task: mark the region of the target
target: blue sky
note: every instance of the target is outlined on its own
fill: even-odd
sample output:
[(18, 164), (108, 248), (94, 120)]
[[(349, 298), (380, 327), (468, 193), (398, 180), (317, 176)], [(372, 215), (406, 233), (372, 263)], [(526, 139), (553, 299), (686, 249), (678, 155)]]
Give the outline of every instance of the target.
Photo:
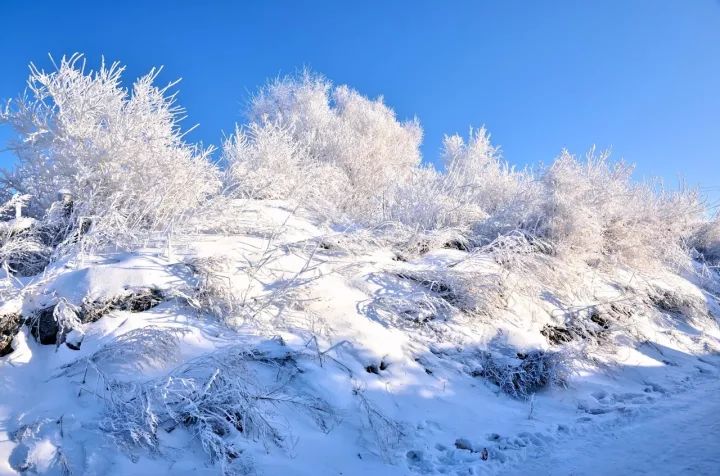
[[(436, 161), (443, 133), (466, 132), (470, 126), (486, 126), (510, 163), (521, 165), (551, 161), (564, 146), (581, 155), (591, 146), (612, 147), (614, 156), (638, 164), (638, 177), (659, 176), (674, 184), (680, 176), (720, 200), (720, 0), (469, 1), (364, 1), (208, 2), (192, 1), (56, 2), (5, 0), (0, 5), (0, 99), (12, 98), (23, 90), (29, 61), (50, 68), (48, 57), (84, 51), (92, 65), (102, 56), (128, 64), (128, 79), (144, 73), (153, 65), (165, 65), (162, 82), (181, 77), (179, 102), (189, 111), (188, 125), (200, 123), (188, 138), (215, 144), (240, 121), (248, 96), (268, 78), (308, 66), (338, 83), (347, 83), (369, 96), (383, 95), (401, 118), (419, 117), (425, 131), (423, 153), (427, 161)], [(9, 164), (8, 153), (0, 154), (0, 163)], [(0, 143), (7, 139), (8, 131), (0, 129)]]

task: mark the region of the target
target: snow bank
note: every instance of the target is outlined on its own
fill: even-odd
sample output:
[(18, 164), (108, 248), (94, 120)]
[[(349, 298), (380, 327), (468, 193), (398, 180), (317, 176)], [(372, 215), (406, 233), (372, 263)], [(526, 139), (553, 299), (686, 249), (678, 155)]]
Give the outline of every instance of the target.
[[(116, 297), (131, 289), (161, 289), (166, 299), (143, 313), (115, 308), (96, 321), (82, 325), (82, 346), (40, 346), (24, 326), (15, 338), (14, 352), (0, 359), (3, 393), (0, 406), (0, 474), (218, 474), (482, 474), (598, 474), (602, 467), (620, 471), (641, 466), (654, 475), (713, 469), (716, 435), (706, 434), (707, 446), (691, 422), (710, 416), (709, 393), (718, 390), (720, 336), (717, 299), (690, 279), (666, 272), (651, 275), (581, 268), (568, 271), (576, 290), (517, 272), (525, 268), (505, 262), (491, 248), (468, 251), (440, 248), (399, 260), (399, 251), (381, 240), (362, 244), (288, 208), (283, 202), (237, 202), (236, 231), (176, 236), (170, 260), (167, 248), (88, 256), (50, 268), (43, 278), (26, 283), (23, 313), (49, 299), (63, 299), (74, 305)], [(682, 425), (693, 448), (681, 465), (653, 459), (657, 446), (639, 437), (645, 431), (670, 432), (675, 424)], [(214, 260), (206, 270), (236, 305), (220, 320), (197, 301), (202, 287), (195, 260)], [(585, 454), (595, 443), (613, 458), (600, 467)], [(624, 460), (635, 457), (622, 448), (626, 440), (638, 445), (643, 465)], [(563, 372), (543, 374), (551, 361), (541, 356), (562, 356)], [(664, 417), (697, 404), (688, 419)], [(523, 264), (539, 270), (558, 259)], [(548, 325), (564, 338), (549, 338)], [(520, 370), (540, 377), (518, 377)]]

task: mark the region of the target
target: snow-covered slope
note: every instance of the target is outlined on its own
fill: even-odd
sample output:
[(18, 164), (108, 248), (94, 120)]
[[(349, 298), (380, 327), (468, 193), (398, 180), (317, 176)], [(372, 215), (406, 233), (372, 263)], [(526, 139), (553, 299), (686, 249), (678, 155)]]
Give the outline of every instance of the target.
[[(12, 342), (14, 351), (0, 359), (0, 474), (150, 475), (165, 474), (364, 475), (435, 474), (617, 474), (644, 471), (648, 474), (718, 474), (720, 447), (718, 408), (720, 357), (719, 305), (713, 294), (690, 279), (664, 272), (643, 275), (624, 270), (600, 271), (584, 266), (536, 276), (508, 266), (487, 250), (468, 252), (444, 246), (414, 255), (366, 234), (340, 233), (275, 203), (249, 202), (238, 208), (232, 228), (174, 237), (172, 242), (134, 252), (79, 257), (53, 264), (43, 276), (18, 281), (1, 311), (29, 318), (55, 305), (55, 316), (69, 327), (65, 343), (40, 345), (26, 324)], [(563, 266), (547, 257), (543, 267)]]

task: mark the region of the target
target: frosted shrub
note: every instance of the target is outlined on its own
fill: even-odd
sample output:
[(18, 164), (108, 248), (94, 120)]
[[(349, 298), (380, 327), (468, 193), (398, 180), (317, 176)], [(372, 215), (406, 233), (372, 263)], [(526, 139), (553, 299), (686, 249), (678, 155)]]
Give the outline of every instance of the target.
[(462, 272), (451, 270), (409, 270), (398, 273), (398, 277), (416, 284), (419, 288), (439, 298), (456, 310), (472, 315), (482, 315), (487, 316), (492, 315), (493, 311), (503, 307), (502, 295), (504, 290), (502, 280), (497, 275), (472, 272)]
[(692, 191), (666, 192), (661, 186), (634, 182), (631, 177), (633, 168), (621, 162), (610, 163), (607, 152), (596, 156), (592, 151), (583, 163), (565, 151), (552, 165), (540, 171), (538, 179), (543, 191), (539, 198), (528, 201), (527, 208), (536, 220), (525, 222), (525, 231), (549, 244), (554, 254), (568, 258), (579, 257), (593, 265), (602, 261), (631, 264), (643, 267), (660, 264), (683, 265), (688, 256), (683, 244), (702, 217), (702, 207), (696, 194)]
[[(37, 226), (37, 222), (30, 218), (0, 220), (0, 266), (4, 270), (23, 276), (30, 276), (41, 272), (49, 262), (51, 250), (47, 245), (42, 232)], [(6, 218), (14, 215), (16, 205), (26, 206), (29, 196), (16, 195), (0, 207), (0, 214)]]
[(499, 149), (490, 143), (490, 137), (486, 130), (483, 128), (476, 131), (471, 130), (467, 144), (460, 135), (445, 136), (443, 146), (442, 159), (446, 167), (446, 174), (445, 185), (448, 193), (456, 197), (460, 203), (473, 203), (487, 215), (495, 215), (510, 203), (515, 195), (520, 192), (519, 174), (500, 158)]
[(697, 231), (692, 238), (691, 244), (702, 256), (704, 260), (711, 264), (720, 265), (720, 215), (713, 220), (699, 226)]
[(549, 167), (542, 172), (540, 178), (545, 190), (545, 199), (541, 206), (541, 220), (535, 233), (543, 237), (554, 245), (556, 254), (578, 253), (592, 255), (600, 253), (603, 247), (604, 224), (609, 223), (608, 216), (619, 203), (627, 200), (629, 192), (627, 184), (632, 169), (619, 164), (612, 168), (607, 166), (605, 156), (598, 158), (588, 157), (587, 163), (580, 163), (566, 151)]
[[(169, 364), (176, 362), (180, 354), (180, 338), (187, 331), (180, 329), (166, 328), (155, 326), (146, 326), (125, 333), (104, 344), (93, 353), (61, 366), (55, 377), (64, 376), (72, 377), (77, 376), (82, 376), (81, 384), (92, 383), (101, 384), (100, 388), (106, 388), (112, 380), (121, 381), (131, 380), (136, 377), (139, 372), (150, 370), (158, 370)], [(91, 382), (94, 377), (98, 382)]]
[(422, 130), (416, 121), (401, 123), (397, 121), (394, 112), (382, 103), (382, 99), (370, 100), (344, 85), (333, 90), (332, 99), (335, 106), (337, 120), (335, 140), (329, 153), (348, 174), (357, 200), (366, 200), (368, 196), (382, 198), (392, 184), (407, 177), (413, 168), (420, 163), (419, 147), (422, 139)]
[(498, 236), (513, 232), (519, 229), (533, 229), (536, 222), (536, 204), (542, 195), (542, 190), (529, 172), (515, 170), (501, 158), (499, 149), (491, 144), (489, 134), (482, 128), (476, 131), (471, 130), (467, 141), (457, 134), (444, 137), (442, 157), (446, 170), (442, 177), (442, 196), (448, 197), (453, 206), (446, 208), (444, 212), (454, 226), (467, 226), (473, 228), (477, 242), (490, 242)]
[(31, 276), (40, 273), (49, 262), (51, 251), (43, 242), (38, 235), (27, 229), (20, 229), (3, 221), (0, 225), (0, 265), (11, 272), (23, 276)]
[(174, 95), (168, 95), (168, 87), (158, 88), (153, 83), (160, 71), (156, 69), (135, 81), (130, 92), (121, 86), (121, 75), (124, 69), (117, 63), (108, 66), (104, 62), (97, 72), (87, 72), (81, 55), (63, 59), (55, 71), (47, 73), (32, 66), (28, 84), (29, 94), (10, 103), (0, 116), (0, 122), (11, 124), (18, 136), (11, 147), (18, 157), (18, 166), (13, 172), (5, 171), (1, 181), (3, 186), (33, 196), (29, 211), (31, 215), (40, 218), (51, 208), (59, 190), (67, 189), (75, 200), (66, 210), (78, 227), (83, 222), (97, 242), (132, 243), (142, 232), (164, 230), (181, 221), (190, 211), (219, 188), (218, 171), (207, 159), (210, 151), (185, 143), (179, 125), (183, 110), (174, 104)]
[(703, 220), (704, 208), (697, 193), (693, 190), (666, 191), (660, 186), (654, 186), (643, 184), (636, 188), (630, 204), (626, 204), (628, 213), (616, 213), (615, 219), (610, 221), (606, 229), (605, 254), (623, 262), (639, 266), (667, 265), (674, 268), (689, 268), (689, 256), (687, 244), (693, 232)]
[(481, 353), (482, 367), (473, 374), (486, 378), (497, 386), (505, 393), (514, 398), (527, 399), (540, 390), (553, 384), (564, 385), (570, 373), (569, 356), (559, 352), (533, 351), (526, 354), (519, 354), (517, 358), (503, 358), (487, 352)]
[(311, 156), (306, 145), (296, 140), (292, 132), (292, 127), (265, 120), (260, 122), (253, 122), (243, 128), (236, 128), (235, 133), (223, 143), (223, 159), (227, 165), (225, 181), (230, 196), (259, 199), (293, 199), (302, 203), (306, 208), (331, 215), (335, 215), (336, 208), (347, 200), (348, 178), (344, 171), (334, 164), (321, 162)]
[(224, 157), (228, 164), (229, 184), (238, 195), (250, 198), (267, 199), (279, 199), (292, 197), (304, 181), (301, 174), (308, 174), (301, 168), (310, 161), (305, 147), (294, 139), (290, 129), (281, 125), (265, 121), (261, 123), (252, 123), (245, 128), (236, 128), (235, 133), (225, 141), (223, 148)]
[(337, 417), (328, 403), (305, 390), (306, 385), (302, 378), (296, 359), (304, 356), (269, 342), (262, 349), (248, 348), (247, 344), (225, 348), (189, 361), (164, 376), (138, 384), (123, 384), (115, 381), (108, 386), (113, 394), (107, 400), (107, 412), (102, 428), (114, 437), (119, 446), (128, 449), (139, 446), (155, 451), (161, 450), (161, 434), (183, 426), (192, 432), (212, 461), (220, 466), (222, 474), (234, 474), (238, 468), (237, 460), (251, 442), (261, 442), (269, 452), (272, 447), (290, 449), (293, 441), (290, 423), (283, 419), (281, 410), (294, 413), (302, 412), (311, 417), (322, 431), (328, 432), (337, 422)]
[(528, 208), (523, 206), (535, 190), (526, 173), (516, 171), (501, 159), (498, 148), (493, 146), (485, 129), (471, 131), (467, 142), (458, 134), (445, 137), (441, 159), (445, 166), (445, 171), (440, 173), (431, 168), (415, 168), (405, 180), (398, 180), (387, 206), (385, 217), (425, 231), (452, 227), (461, 228), (474, 228), (478, 239), (490, 241), (500, 234), (517, 229), (523, 222)]
[(226, 322), (230, 321), (239, 311), (243, 304), (241, 299), (235, 292), (232, 272), (228, 264), (229, 258), (192, 258), (188, 260), (187, 265), (193, 273), (197, 281), (194, 287), (186, 298), (191, 307), (211, 314)]
[(462, 227), (468, 224), (484, 219), (487, 215), (477, 204), (469, 201), (464, 201), (447, 188), (447, 176), (436, 171), (432, 167), (416, 168), (405, 181), (400, 181), (392, 190), (390, 198), (384, 211), (384, 218), (394, 222), (398, 222), (421, 231), (437, 230), (449, 227)]
[[(243, 179), (242, 171), (261, 165), (263, 169), (278, 172), (279, 182), (269, 194), (277, 197), (302, 199), (308, 197), (332, 203), (340, 213), (344, 213), (361, 222), (371, 222), (381, 217), (385, 201), (393, 185), (410, 175), (420, 161), (419, 145), (423, 134), (417, 121), (398, 122), (393, 111), (383, 104), (382, 99), (371, 100), (345, 86), (336, 87), (322, 77), (306, 72), (301, 75), (279, 79), (267, 85), (256, 96), (250, 105), (248, 132), (234, 137), (226, 146), (225, 156), (230, 168), (240, 171), (234, 175), (240, 189), (247, 188), (248, 177)], [(298, 190), (301, 183), (303, 191), (292, 197), (290, 191)], [(277, 169), (281, 166), (286, 168), (281, 172)]]
[[(445, 136), (443, 158), (446, 165), (446, 173), (434, 179), (431, 186), (421, 182), (417, 189), (425, 192), (433, 206), (430, 213), (424, 212), (428, 207), (416, 206), (419, 226), (472, 226), (476, 243), (489, 243), (501, 236), (511, 236), (518, 233), (536, 245), (536, 250), (567, 258), (580, 258), (593, 265), (605, 262), (650, 266), (658, 264), (686, 265), (688, 256), (684, 246), (691, 233), (702, 219), (702, 207), (696, 193), (686, 190), (668, 193), (659, 185), (633, 182), (632, 175), (633, 168), (622, 162), (610, 162), (608, 153), (595, 154), (592, 150), (582, 162), (565, 151), (549, 166), (534, 171), (515, 171), (500, 159), (498, 149), (491, 144), (487, 132), (482, 129), (471, 133), (467, 142), (458, 135)], [(404, 222), (410, 222), (402, 200), (398, 199), (395, 205)], [(412, 197), (412, 193), (404, 189), (415, 187), (411, 181), (398, 187), (404, 192), (398, 196)]]

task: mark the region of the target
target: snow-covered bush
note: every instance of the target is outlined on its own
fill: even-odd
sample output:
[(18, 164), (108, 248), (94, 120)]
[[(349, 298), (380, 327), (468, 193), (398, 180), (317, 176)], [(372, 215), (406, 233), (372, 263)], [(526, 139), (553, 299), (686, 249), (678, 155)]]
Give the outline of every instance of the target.
[(42, 272), (49, 262), (52, 251), (43, 241), (36, 230), (21, 223), (7, 222), (0, 222), (0, 265), (11, 273), (21, 276), (31, 276)]
[(686, 241), (702, 219), (703, 208), (697, 195), (691, 189), (668, 193), (659, 185), (634, 181), (631, 176), (633, 168), (622, 162), (611, 162), (608, 153), (596, 154), (592, 150), (582, 162), (565, 151), (550, 165), (532, 172), (516, 172), (498, 162), (495, 151), (488, 143), (483, 132), (471, 139), (471, 148), (456, 137), (447, 139), (446, 149), (455, 152), (450, 155), (460, 165), (450, 166), (448, 174), (455, 173), (465, 182), (453, 178), (458, 190), (464, 190), (464, 200), (474, 201), (488, 216), (474, 225), (477, 243), (490, 243), (502, 236), (521, 236), (538, 251), (570, 259), (581, 259), (592, 265), (604, 263), (622, 263), (643, 266), (662, 264), (685, 265), (687, 260)]
[(121, 447), (128, 449), (139, 446), (155, 451), (160, 449), (159, 431), (170, 432), (182, 426), (193, 432), (212, 461), (221, 467), (223, 474), (235, 474), (243, 448), (247, 440), (262, 443), (268, 451), (272, 446), (287, 449), (292, 443), (290, 426), (282, 420), (279, 406), (309, 414), (324, 432), (336, 425), (337, 416), (327, 402), (304, 391), (296, 359), (301, 356), (283, 347), (268, 343), (265, 349), (248, 349), (246, 345), (229, 347), (189, 361), (167, 375), (138, 384), (126, 384), (114, 383), (107, 386), (113, 393), (113, 398), (106, 400), (108, 406), (103, 428), (113, 436)]
[(412, 282), (421, 289), (443, 300), (446, 304), (459, 311), (472, 315), (491, 315), (494, 310), (503, 307), (502, 297), (503, 293), (503, 284), (497, 275), (472, 272), (461, 272), (452, 270), (411, 270), (403, 271), (397, 274), (398, 278)]
[(14, 218), (16, 205), (21, 206), (26, 206), (30, 196), (16, 195), (0, 207), (0, 214), (9, 219), (0, 221), (0, 267), (4, 270), (22, 276), (30, 276), (41, 272), (48, 263), (52, 251), (48, 245), (46, 233), (37, 224), (36, 220), (29, 218)]
[(707, 222), (700, 226), (697, 231), (693, 236), (691, 242), (692, 246), (700, 253), (705, 261), (714, 265), (720, 265), (720, 214), (715, 219)]
[(627, 194), (624, 186), (632, 170), (620, 164), (612, 169), (607, 168), (603, 158), (595, 160), (591, 156), (586, 163), (579, 163), (568, 151), (564, 151), (549, 167), (542, 171), (540, 179), (545, 191), (537, 229), (530, 231), (546, 239), (553, 247), (555, 253), (560, 254), (575, 252), (592, 255), (600, 252), (603, 248), (604, 230), (606, 219), (603, 208), (612, 209), (615, 204), (611, 202), (623, 199)]
[(680, 265), (688, 258), (684, 248), (685, 242), (702, 218), (703, 208), (696, 194), (691, 189), (668, 193), (659, 185), (632, 181), (632, 167), (621, 162), (611, 163), (607, 153), (596, 155), (591, 152), (583, 163), (565, 151), (552, 165), (541, 172), (539, 177), (544, 189), (544, 199), (540, 206), (536, 228), (528, 231), (552, 244), (554, 253), (563, 256), (580, 256), (592, 263), (605, 260), (643, 266), (658, 264)]
[(611, 162), (607, 152), (596, 154), (592, 150), (583, 161), (564, 151), (550, 166), (518, 172), (501, 160), (498, 149), (491, 144), (487, 132), (481, 129), (471, 133), (467, 142), (458, 135), (445, 136), (443, 155), (445, 173), (438, 173), (431, 169), (416, 169), (408, 181), (399, 181), (387, 217), (421, 229), (456, 227), (469, 227), (473, 228), (472, 241), (477, 244), (490, 243), (502, 236), (524, 236), (537, 250), (566, 258), (580, 258), (593, 265), (605, 262), (646, 266), (659, 264), (686, 265), (688, 257), (685, 244), (702, 219), (703, 208), (696, 193), (690, 189), (667, 193), (660, 184), (633, 181), (632, 167), (622, 162)]
[(176, 362), (180, 352), (179, 346), (181, 337), (185, 331), (177, 328), (166, 328), (155, 326), (147, 326), (125, 333), (104, 344), (97, 350), (91, 354), (61, 366), (55, 377), (64, 376), (82, 376), (81, 384), (89, 383), (93, 377), (97, 380), (95, 384), (100, 388), (109, 389), (108, 385), (113, 382), (131, 380), (136, 377), (138, 372), (161, 369), (165, 366)]
[(295, 196), (299, 187), (309, 179), (310, 159), (305, 147), (294, 138), (290, 129), (279, 124), (265, 121), (259, 123), (252, 123), (244, 128), (237, 127), (233, 135), (224, 142), (223, 149), (224, 157), (228, 164), (228, 181), (233, 193), (251, 198), (266, 199), (281, 199)]
[(335, 164), (319, 161), (311, 155), (306, 145), (296, 139), (290, 127), (279, 123), (263, 120), (259, 122), (252, 122), (243, 128), (237, 127), (234, 134), (223, 143), (223, 158), (227, 166), (225, 177), (226, 187), (230, 196), (259, 199), (294, 199), (306, 208), (331, 216), (336, 216), (347, 200), (345, 193), (349, 186), (347, 176), (344, 171)]
[(222, 257), (218, 258), (193, 258), (188, 260), (186, 264), (193, 274), (196, 281), (194, 286), (186, 298), (189, 305), (197, 310), (211, 314), (224, 322), (229, 322), (239, 314), (243, 304), (242, 300), (234, 284), (233, 274), (228, 264), (229, 259)]
[[(373, 222), (380, 218), (391, 186), (407, 177), (420, 162), (419, 148), (422, 132), (417, 121), (399, 122), (392, 111), (380, 99), (371, 100), (346, 86), (335, 86), (322, 77), (305, 71), (302, 75), (281, 78), (268, 84), (251, 101), (248, 125), (225, 144), (225, 158), (229, 164), (231, 180), (242, 194), (268, 196), (297, 199), (306, 202), (319, 198), (332, 204), (340, 214), (346, 214), (359, 222)], [(258, 184), (252, 183), (258, 175), (265, 175)], [(252, 174), (252, 170), (260, 170), (260, 174)]]
[(522, 229), (527, 230), (533, 228), (537, 220), (537, 204), (542, 196), (542, 188), (529, 171), (517, 171), (501, 158), (498, 148), (491, 144), (489, 135), (485, 129), (470, 131), (467, 141), (457, 134), (445, 137), (441, 157), (444, 167), (444, 172), (437, 172), (431, 168), (415, 168), (409, 177), (396, 183), (387, 206), (386, 217), (422, 231), (442, 230), (449, 227), (453, 228), (471, 230), (472, 241), (478, 244), (490, 242), (499, 236)]
[(482, 128), (471, 132), (467, 141), (457, 134), (445, 137), (441, 157), (445, 171), (436, 173), (433, 169), (416, 168), (407, 181), (397, 181), (389, 208), (388, 217), (422, 230), (441, 229), (451, 227), (473, 230), (473, 241), (478, 243), (491, 241), (498, 236), (523, 228), (534, 219), (532, 204), (541, 196), (541, 190), (531, 174), (525, 171), (517, 171), (501, 158), (498, 148), (491, 144), (489, 134)]
[(415, 332), (430, 334), (441, 332), (448, 322), (465, 323), (469, 320), (493, 318), (500, 309), (507, 307), (505, 297), (508, 291), (502, 276), (494, 273), (483, 273), (470, 270), (460, 270), (442, 268), (420, 269), (407, 268), (391, 273), (379, 273), (372, 276), (371, 281), (382, 286), (382, 291), (375, 294), (371, 300), (361, 306), (363, 312), (374, 320), (400, 328), (411, 329)]
[(398, 181), (388, 195), (383, 213), (383, 218), (388, 221), (397, 222), (420, 231), (429, 231), (438, 230), (450, 227), (463, 227), (467, 225), (484, 219), (487, 215), (475, 202), (464, 200), (460, 195), (455, 193), (447, 175), (437, 172), (433, 167), (419, 167), (414, 169), (406, 179)]
[[(501, 159), (498, 148), (490, 144), (490, 137), (485, 128), (471, 132), (467, 142), (459, 135), (445, 136), (443, 146), (442, 159), (446, 168), (446, 177), (444, 182), (447, 193), (455, 197), (458, 202), (465, 204), (472, 204), (488, 216), (498, 216), (516, 197), (522, 190), (522, 173), (516, 171)], [(465, 218), (472, 221), (474, 216)]]
[(61, 189), (73, 197), (58, 215), (68, 215), (75, 228), (89, 228), (89, 236), (97, 242), (132, 243), (142, 232), (165, 230), (178, 223), (209, 195), (215, 193), (219, 188), (218, 171), (207, 159), (210, 151), (185, 143), (179, 123), (183, 110), (175, 105), (175, 96), (167, 93), (170, 86), (161, 89), (153, 84), (160, 70), (156, 69), (135, 81), (130, 92), (122, 86), (121, 78), (124, 68), (117, 63), (101, 65), (97, 72), (87, 71), (81, 55), (62, 59), (56, 70), (48, 73), (31, 65), (27, 94), (10, 103), (0, 115), (0, 122), (10, 124), (18, 135), (10, 148), (17, 154), (18, 166), (14, 171), (5, 171), (0, 181), (4, 187), (32, 196), (29, 211), (31, 216), (41, 218), (50, 211)]
[(564, 353), (541, 351), (537, 350), (524, 354), (518, 354), (517, 358), (512, 359), (498, 356), (487, 352), (481, 352), (481, 359), (482, 365), (476, 374), (487, 379), (498, 386), (505, 393), (515, 398), (526, 399), (538, 391), (552, 384), (563, 385), (570, 373), (570, 368), (567, 357)]
[[(284, 279), (279, 279), (274, 265), (284, 254), (281, 247), (268, 240), (266, 247), (256, 254), (248, 254), (243, 258), (247, 261), (241, 266), (231, 266), (228, 258), (219, 257), (213, 258), (189, 257), (185, 263), (194, 276), (192, 289), (178, 290), (176, 294), (193, 308), (202, 313), (210, 314), (231, 327), (239, 327), (249, 322), (258, 327), (271, 323), (273, 327), (281, 324), (274, 321), (288, 308), (292, 308), (301, 292), (301, 284), (309, 282), (316, 267), (313, 257), (317, 244), (304, 256), (296, 269), (284, 273)], [(267, 282), (277, 281), (276, 286), (268, 286)]]

